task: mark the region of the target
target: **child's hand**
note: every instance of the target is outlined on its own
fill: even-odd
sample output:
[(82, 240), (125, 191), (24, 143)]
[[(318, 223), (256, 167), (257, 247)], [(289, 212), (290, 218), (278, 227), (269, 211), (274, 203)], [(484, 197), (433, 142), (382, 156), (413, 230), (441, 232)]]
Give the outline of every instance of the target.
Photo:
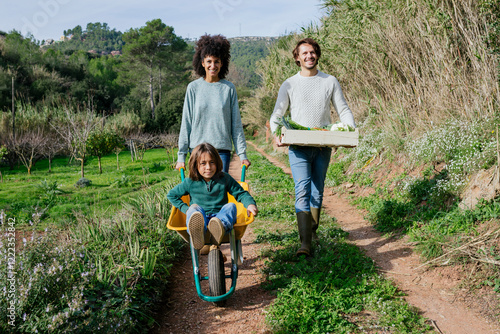
[(257, 216), (258, 212), (258, 210), (256, 206), (257, 205), (250, 204), (247, 209), (247, 214), (249, 217), (251, 212), (254, 216)]

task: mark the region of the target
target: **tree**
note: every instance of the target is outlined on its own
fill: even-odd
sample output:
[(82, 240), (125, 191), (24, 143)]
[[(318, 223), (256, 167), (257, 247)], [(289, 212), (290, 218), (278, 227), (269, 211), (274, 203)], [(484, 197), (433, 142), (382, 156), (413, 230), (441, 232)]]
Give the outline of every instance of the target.
[(119, 62), (117, 58), (111, 57), (100, 57), (90, 60), (87, 66), (89, 87), (93, 92), (95, 101), (94, 101), (97, 110), (103, 110), (112, 111), (113, 103), (122, 88), (117, 84), (116, 80), (118, 76), (117, 69)]
[(132, 29), (123, 34), (123, 40), (125, 44), (123, 48), (123, 55), (126, 63), (124, 68), (126, 69), (129, 75), (129, 80), (138, 80), (143, 83), (147, 84), (149, 95), (149, 100), (151, 112), (151, 118), (155, 120), (155, 77), (159, 76), (160, 71), (168, 70), (168, 61), (176, 63), (176, 54), (186, 49), (187, 45), (183, 39), (175, 35), (173, 27), (167, 26), (159, 18), (146, 23), (146, 26), (136, 29)]
[(87, 151), (92, 155), (98, 157), (99, 171), (102, 175), (102, 169), (101, 160), (102, 156), (112, 153), (116, 147), (121, 146), (122, 140), (117, 134), (101, 129), (91, 132), (87, 140)]
[(40, 160), (43, 156), (43, 149), (46, 143), (47, 139), (43, 133), (40, 129), (35, 129), (22, 133), (17, 133), (16, 136), (12, 136), (10, 140), (10, 148), (17, 156), (21, 162), (27, 169), (29, 175), (31, 175), (31, 171), (36, 162)]
[(116, 155), (117, 170), (119, 170), (120, 169), (119, 164), (119, 155), (121, 151), (125, 148), (124, 142), (122, 140), (113, 150), (113, 151)]
[(98, 123), (99, 119), (92, 113), (88, 110), (84, 112), (75, 113), (66, 108), (65, 112), (67, 120), (66, 124), (60, 127), (54, 126), (55, 129), (65, 141), (71, 156), (81, 163), (81, 178), (84, 178), (84, 162), (88, 154), (87, 145), (87, 141), (92, 131)]
[(176, 150), (178, 142), (178, 134), (167, 133), (165, 134), (161, 134), (158, 136), (158, 140), (161, 145), (165, 148), (169, 165), (174, 168), (177, 160)]
[(47, 139), (43, 148), (43, 155), (47, 158), (49, 163), (49, 167), (48, 172), (51, 173), (51, 166), (53, 158), (62, 151), (64, 147), (64, 143), (59, 139), (61, 139), (57, 134), (52, 132), (53, 133), (49, 133), (46, 137)]
[[(0, 146), (0, 164), (2, 159), (7, 153), (7, 148), (4, 146)], [(3, 183), (3, 176), (1, 172), (1, 169), (0, 171), (0, 183)]]

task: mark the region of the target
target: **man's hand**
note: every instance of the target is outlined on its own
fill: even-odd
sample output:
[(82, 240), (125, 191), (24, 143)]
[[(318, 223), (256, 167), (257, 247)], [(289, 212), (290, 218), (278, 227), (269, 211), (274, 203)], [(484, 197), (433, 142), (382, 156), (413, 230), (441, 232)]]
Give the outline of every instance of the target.
[(180, 170), (182, 168), (186, 169), (185, 168), (185, 163), (179, 162), (177, 162), (175, 168), (176, 170)]
[(275, 142), (278, 147), (287, 146), (288, 146), (290, 145), (281, 143), (281, 138), (284, 135), (279, 136), (281, 137), (276, 136), (275, 137)]
[(250, 161), (247, 159), (241, 161), (241, 165), (247, 165), (247, 169), (251, 164)]
[(255, 216), (257, 216), (258, 212), (257, 206), (252, 204), (250, 204), (247, 209), (247, 216), (250, 216), (250, 212), (251, 213)]

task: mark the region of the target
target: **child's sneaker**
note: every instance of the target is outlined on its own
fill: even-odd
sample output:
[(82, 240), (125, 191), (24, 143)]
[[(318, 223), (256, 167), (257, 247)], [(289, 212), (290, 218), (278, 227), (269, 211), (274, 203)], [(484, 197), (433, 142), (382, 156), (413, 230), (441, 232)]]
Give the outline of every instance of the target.
[(191, 243), (196, 250), (200, 250), (204, 246), (205, 242), (204, 231), (204, 223), (205, 223), (203, 215), (199, 212), (194, 212), (190, 217), (188, 223), (188, 228), (190, 236)]
[(210, 221), (208, 225), (208, 229), (212, 235), (213, 239), (213, 241), (216, 245), (220, 245), (224, 236), (225, 232), (225, 229), (220, 219), (213, 217)]

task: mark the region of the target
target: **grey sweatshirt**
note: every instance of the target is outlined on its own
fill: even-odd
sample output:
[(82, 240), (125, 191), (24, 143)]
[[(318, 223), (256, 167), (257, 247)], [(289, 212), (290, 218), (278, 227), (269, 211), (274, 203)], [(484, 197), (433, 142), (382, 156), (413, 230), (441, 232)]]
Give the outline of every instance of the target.
[(189, 150), (204, 142), (208, 142), (217, 149), (222, 150), (232, 150), (233, 144), (237, 153), (241, 160), (247, 159), (246, 154), (246, 143), (241, 118), (235, 86), (230, 82), (223, 79), (215, 83), (208, 83), (203, 78), (199, 78), (188, 85), (184, 102), (182, 120), (178, 144), (179, 148), (178, 155), (178, 162), (184, 162), (187, 154)]

